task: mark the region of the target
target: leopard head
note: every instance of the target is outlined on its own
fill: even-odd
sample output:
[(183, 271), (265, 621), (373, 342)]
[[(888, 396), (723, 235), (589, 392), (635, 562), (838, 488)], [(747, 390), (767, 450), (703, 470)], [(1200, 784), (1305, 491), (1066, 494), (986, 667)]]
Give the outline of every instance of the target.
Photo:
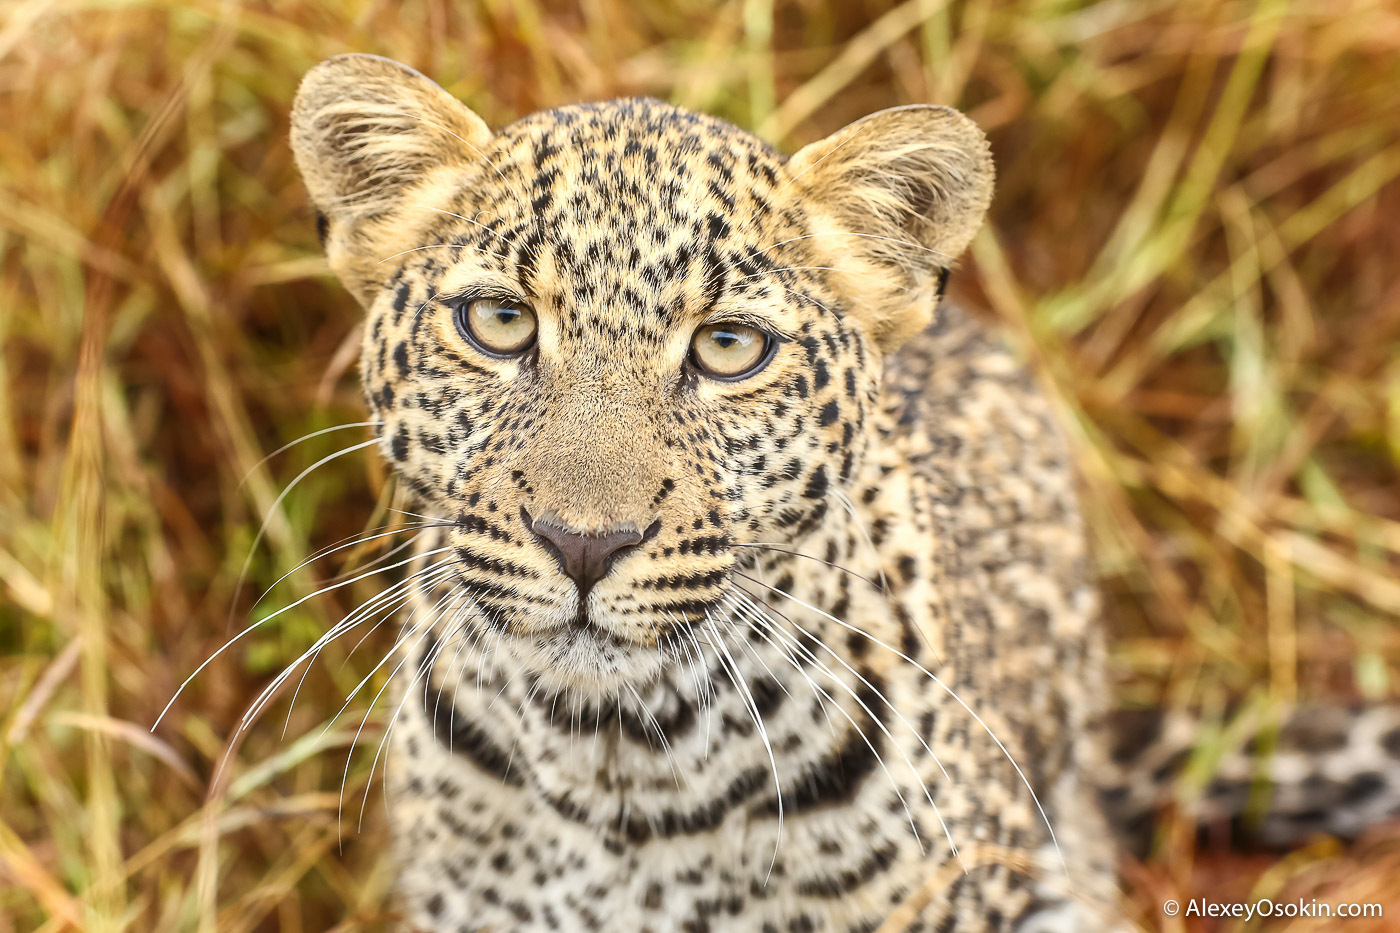
[(932, 320), (950, 264), (973, 237), (991, 197), (993, 170), (985, 137), (967, 117), (945, 107), (913, 106), (875, 113), (788, 157), (726, 122), (645, 98), (576, 105), (533, 114), (496, 132), (433, 81), (398, 63), (367, 55), (344, 55), (316, 66), (302, 83), (292, 113), (293, 152), (318, 210), (330, 266), (367, 311), (361, 376), (386, 457), (425, 509), (451, 524), (436, 564), (456, 585), (440, 624), (488, 631), (533, 676), (588, 691), (651, 678), (679, 656), (679, 633), (701, 629), (730, 597), (757, 546), (793, 549), (841, 514), (840, 492), (862, 468), (885, 357)]

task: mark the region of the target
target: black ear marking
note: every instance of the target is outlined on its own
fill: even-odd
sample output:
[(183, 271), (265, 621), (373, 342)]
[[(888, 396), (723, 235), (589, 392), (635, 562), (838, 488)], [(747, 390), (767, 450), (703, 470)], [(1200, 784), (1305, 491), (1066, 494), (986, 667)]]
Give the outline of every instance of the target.
[(315, 213), (315, 222), (318, 240), (321, 247), (324, 250), (326, 246), (329, 230), (329, 221), (325, 214), (318, 209)]
[(947, 283), (950, 277), (951, 270), (947, 266), (938, 271), (937, 277), (936, 296), (936, 301), (941, 302), (945, 295)]

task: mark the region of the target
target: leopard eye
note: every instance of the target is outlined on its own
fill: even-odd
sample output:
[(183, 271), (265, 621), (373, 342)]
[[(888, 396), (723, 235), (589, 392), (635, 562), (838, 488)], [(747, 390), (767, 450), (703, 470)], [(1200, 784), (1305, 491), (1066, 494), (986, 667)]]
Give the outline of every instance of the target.
[(763, 368), (771, 358), (774, 345), (773, 339), (761, 330), (747, 325), (734, 323), (720, 323), (701, 327), (692, 338), (690, 358), (693, 365), (705, 375), (722, 380), (736, 380), (746, 378)]
[(504, 299), (480, 298), (457, 305), (454, 314), (455, 322), (462, 335), (481, 352), (493, 357), (512, 357), (523, 353), (533, 345), (537, 331), (537, 320), (532, 310), (522, 304)]

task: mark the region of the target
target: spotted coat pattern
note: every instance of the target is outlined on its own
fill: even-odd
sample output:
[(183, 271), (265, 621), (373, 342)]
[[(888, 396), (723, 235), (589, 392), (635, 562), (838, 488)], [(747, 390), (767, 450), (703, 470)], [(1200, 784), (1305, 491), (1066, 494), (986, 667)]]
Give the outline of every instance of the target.
[[(495, 133), (425, 77), (379, 58), (346, 55), (317, 67), (303, 85), (293, 115), (295, 152), (320, 211), (331, 264), (368, 310), (361, 373), (383, 452), (434, 527), (403, 620), (389, 770), (400, 896), (413, 925), (425, 930), (763, 931), (1089, 931), (1111, 927), (1112, 860), (1087, 778), (1098, 766), (1103, 659), (1070, 470), (1047, 404), (1005, 348), (974, 317), (938, 304), (951, 262), (979, 224), (992, 183), (985, 141), (964, 117), (937, 107), (886, 111), (788, 158), (727, 123), (651, 100), (631, 99), (542, 111)], [(530, 527), (541, 516), (593, 535), (630, 528), (643, 539), (583, 596)], [(765, 368), (740, 382), (710, 380), (687, 360), (691, 334), (714, 321), (747, 324), (774, 336), (777, 350)], [(459, 332), (453, 310), (482, 295), (531, 307), (539, 329), (531, 352), (505, 360), (477, 352)]]
[[(360, 139), (394, 135), (361, 99), (348, 111), (314, 72), (298, 101), (298, 158), (324, 214), (330, 260), (368, 309), (361, 375), (384, 452), (424, 513), (441, 517), (401, 639), (404, 661), (389, 763), (401, 897), (412, 922), (424, 930), (872, 931), (901, 909), (909, 931), (1096, 929), (1111, 879), (1096, 815), (1080, 779), (1086, 722), (1098, 711), (1101, 657), (1069, 469), (1047, 407), (1019, 366), (978, 321), (949, 307), (933, 315), (956, 243), (910, 225), (907, 249), (838, 206), (841, 184), (882, 183), (861, 145), (897, 148), (908, 129), (881, 127), (791, 161), (728, 123), (645, 99), (548, 110), (489, 135), (457, 113), (451, 134), (468, 148), (443, 172), (394, 150), (415, 183), (394, 201), (382, 201), (386, 178)], [(540, 514), (593, 533), (631, 526), (647, 534), (583, 599), (529, 528)], [(481, 293), (528, 301), (540, 324), (535, 351), (508, 361), (477, 353), (454, 327), (453, 306)], [(708, 321), (747, 323), (775, 336), (778, 350), (763, 371), (736, 383), (708, 379), (685, 361), (691, 333)], [(894, 186), (922, 213), (974, 231), (986, 198), (974, 191), (975, 218), (960, 217), (957, 186), (982, 183), (955, 163), (926, 190)], [(944, 162), (985, 163), (985, 143), (963, 118), (929, 107), (927, 133), (955, 119)], [(427, 115), (396, 132), (431, 136), (447, 104), (435, 97), (383, 106)], [(427, 79), (361, 56), (332, 66), (410, 83)], [(373, 181), (375, 204), (358, 207), (365, 180), (336, 191), (317, 175), (323, 165)], [(390, 97), (362, 78), (357, 93)]]

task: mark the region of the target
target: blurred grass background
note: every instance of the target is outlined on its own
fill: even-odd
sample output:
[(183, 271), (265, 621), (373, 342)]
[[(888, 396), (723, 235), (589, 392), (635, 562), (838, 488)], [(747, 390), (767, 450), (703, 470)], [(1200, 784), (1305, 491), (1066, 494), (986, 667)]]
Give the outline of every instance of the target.
[[(241, 713), (271, 676), (373, 589), (369, 580), (298, 605), (204, 670), (153, 734), (147, 730), (183, 679), (243, 624), (255, 594), (314, 550), (384, 521), (391, 491), (374, 455), (353, 452), (316, 469), (274, 510), (279, 490), (316, 461), (364, 438), (360, 428), (317, 436), (262, 465), (263, 455), (309, 432), (362, 419), (355, 372), (358, 310), (326, 272), (285, 137), (295, 83), (315, 61), (348, 50), (402, 59), (437, 79), (496, 126), (540, 107), (621, 94), (650, 94), (724, 116), (790, 149), (875, 109), (919, 100), (959, 105), (990, 132), (1001, 177), (991, 220), (953, 281), (958, 299), (996, 314), (1057, 395), (1078, 450), (1113, 634), (1113, 671), (1122, 704), (1242, 709), (1265, 718), (1295, 702), (1394, 698), (1400, 664), (1400, 5), (1380, 0), (849, 0), (585, 0), (578, 6), (542, 2), (25, 0), (0, 7), (0, 930), (379, 930), (390, 924), (380, 793), (367, 789), (382, 709), (355, 740), (366, 698), (324, 728), (388, 641), (335, 645), (312, 667), (283, 736), (286, 695), (239, 741)], [(1153, 860), (1123, 864), (1131, 911), (1151, 930), (1241, 929), (1160, 916), (1165, 898), (1282, 896), (1387, 904), (1387, 921), (1348, 921), (1346, 930), (1400, 929), (1400, 833), (1380, 831), (1347, 848), (1326, 840), (1283, 858), (1198, 851), (1193, 835), (1166, 819)], [(342, 554), (297, 573), (263, 604), (282, 608), (346, 568)], [(263, 514), (273, 515), (242, 595), (233, 590)], [(1331, 930), (1330, 922), (1290, 922), (1273, 928)], [(223, 755), (231, 760), (214, 793), (209, 784)]]

